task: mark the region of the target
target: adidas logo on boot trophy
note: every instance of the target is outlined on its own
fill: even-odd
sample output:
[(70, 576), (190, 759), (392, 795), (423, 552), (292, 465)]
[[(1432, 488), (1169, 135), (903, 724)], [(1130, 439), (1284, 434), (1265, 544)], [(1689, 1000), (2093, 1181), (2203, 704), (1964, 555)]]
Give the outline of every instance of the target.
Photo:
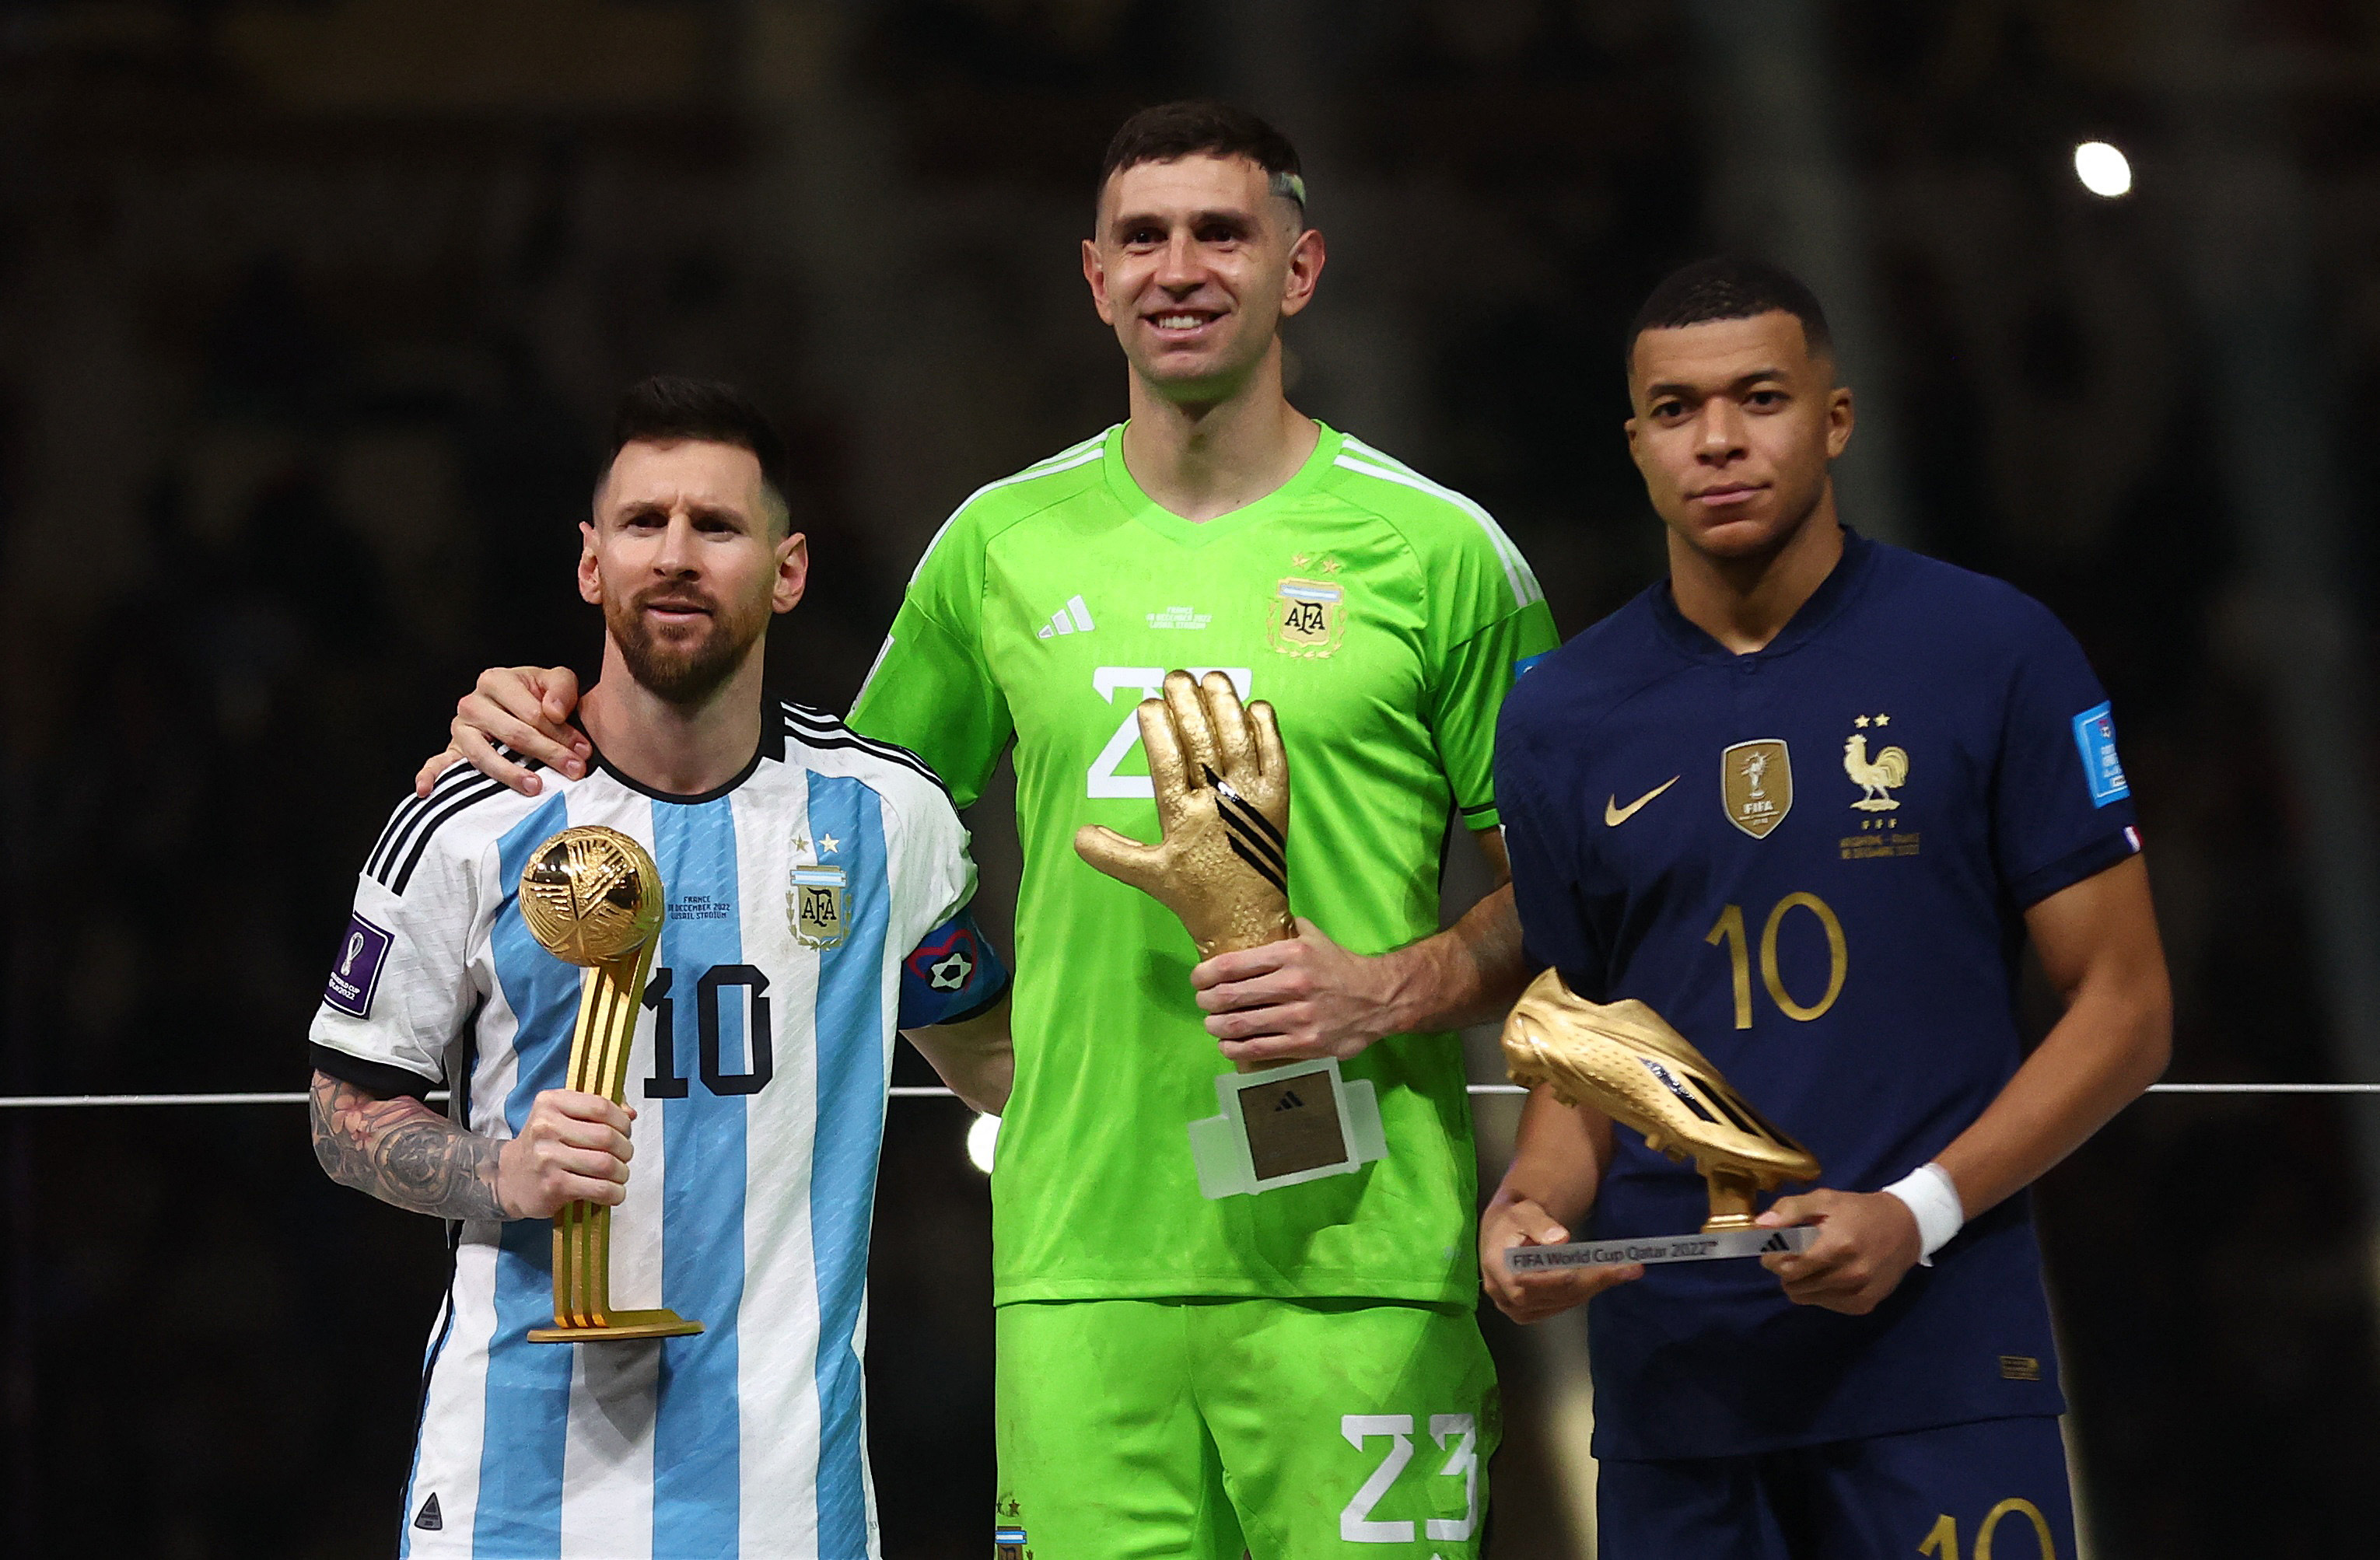
[(1587, 1104), (1642, 1133), (1649, 1146), (1675, 1159), (1692, 1158), (1706, 1183), (1710, 1213), (1698, 1234), (1512, 1249), (1505, 1259), (1513, 1271), (1717, 1259), (1805, 1249), (1816, 1233), (1809, 1227), (1766, 1230), (1754, 1225), (1755, 1197), (1785, 1182), (1814, 1180), (1821, 1171), (1815, 1155), (1760, 1115), (1685, 1038), (1640, 1000), (1598, 1005), (1577, 998), (1550, 968), (1534, 980), (1505, 1022), (1501, 1041), (1511, 1080), (1526, 1087), (1548, 1085), (1565, 1105)]

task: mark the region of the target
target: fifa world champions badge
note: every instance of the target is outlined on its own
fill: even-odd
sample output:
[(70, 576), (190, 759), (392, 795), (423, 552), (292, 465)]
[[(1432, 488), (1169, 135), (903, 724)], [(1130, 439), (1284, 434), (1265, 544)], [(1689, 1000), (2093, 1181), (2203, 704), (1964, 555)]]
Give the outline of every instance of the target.
[[(1202, 960), (1297, 937), (1286, 890), (1290, 789), (1286, 756), (1272, 707), (1261, 700), (1244, 707), (1230, 677), (1212, 671), (1197, 681), (1178, 669), (1165, 674), (1162, 697), (1145, 700), (1136, 711), (1163, 835), (1159, 845), (1144, 844), (1100, 826), (1085, 826), (1075, 836), (1076, 852), (1088, 865), (1155, 897), (1181, 918)], [(1354, 1170), (1387, 1153), (1376, 1099), (1369, 1081), (1343, 1079), (1335, 1058), (1240, 1071), (1215, 1080), (1222, 1114), (1188, 1124), (1202, 1193), (1210, 1198), (1254, 1192)]]

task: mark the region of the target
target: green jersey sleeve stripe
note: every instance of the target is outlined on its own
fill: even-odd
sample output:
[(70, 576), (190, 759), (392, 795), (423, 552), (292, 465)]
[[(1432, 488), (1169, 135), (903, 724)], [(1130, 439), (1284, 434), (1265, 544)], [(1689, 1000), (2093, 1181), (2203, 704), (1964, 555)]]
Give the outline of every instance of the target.
[(1109, 430), (1104, 431), (1008, 477), (988, 483), (969, 494), (946, 518), (923, 550), (908, 584), (914, 587), (927, 562), (952, 526), (978, 500), (997, 490), (1078, 467), (1102, 457)]
[[(1343, 452), (1333, 463), (1342, 468), (1426, 492), (1454, 506), (1476, 522), (1488, 536), (1512, 587), (1517, 609), (1543, 599), (1543, 593), (1524, 557), (1485, 509), (1470, 499), (1397, 465), (1378, 465)], [(1380, 460), (1388, 459), (1351, 438), (1345, 441), (1349, 448)]]

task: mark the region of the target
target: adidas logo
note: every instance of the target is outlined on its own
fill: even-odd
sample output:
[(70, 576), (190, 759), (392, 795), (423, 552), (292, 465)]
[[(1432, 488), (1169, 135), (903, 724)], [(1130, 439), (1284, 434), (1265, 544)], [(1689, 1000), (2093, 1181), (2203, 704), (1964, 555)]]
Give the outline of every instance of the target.
[(1771, 1236), (1759, 1249), (1759, 1254), (1784, 1252), (1791, 1252), (1793, 1248), (1781, 1230)]
[(443, 1518), (437, 1495), (433, 1493), (424, 1502), (412, 1524), (415, 1529), (425, 1530), (443, 1530)]
[(1286, 1091), (1272, 1109), (1277, 1112), (1304, 1107), (1305, 1102), (1293, 1091)]
[(1083, 596), (1077, 594), (1068, 599), (1064, 607), (1052, 614), (1050, 623), (1038, 629), (1038, 637), (1046, 640), (1057, 635), (1091, 632), (1096, 626)]

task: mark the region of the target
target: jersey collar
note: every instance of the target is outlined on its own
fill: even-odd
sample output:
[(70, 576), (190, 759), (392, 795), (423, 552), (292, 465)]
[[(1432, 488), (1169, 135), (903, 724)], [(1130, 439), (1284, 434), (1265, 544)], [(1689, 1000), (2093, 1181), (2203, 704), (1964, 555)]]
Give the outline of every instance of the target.
[(1129, 514), (1170, 541), (1192, 549), (1207, 546), (1280, 514), (1296, 503), (1319, 484), (1343, 449), (1344, 436), (1317, 419), (1319, 434), (1314, 453), (1292, 478), (1280, 488), (1240, 509), (1205, 522), (1192, 522), (1163, 508), (1146, 494), (1129, 472), (1123, 455), (1123, 432), (1128, 424), (1118, 424), (1108, 433), (1103, 453), (1103, 470), (1110, 491)]
[(786, 750), (786, 716), (781, 700), (763, 691), (760, 736), (752, 757), (733, 777), (715, 788), (695, 794), (672, 793), (652, 787), (622, 771), (609, 760), (574, 711), (570, 722), (589, 742), (594, 768), (624, 786), (656, 802), (685, 805), (700, 805), (728, 795), (750, 779), (764, 759), (783, 763)]
[(1701, 627), (1685, 618), (1676, 606), (1670, 584), (1665, 577), (1646, 593), (1655, 621), (1675, 647), (1694, 659), (1722, 663), (1738, 663), (1772, 659), (1789, 654), (1815, 637), (1857, 593), (1874, 568), (1877, 546), (1844, 525), (1843, 552), (1835, 566), (1767, 647), (1742, 656), (1725, 647)]

